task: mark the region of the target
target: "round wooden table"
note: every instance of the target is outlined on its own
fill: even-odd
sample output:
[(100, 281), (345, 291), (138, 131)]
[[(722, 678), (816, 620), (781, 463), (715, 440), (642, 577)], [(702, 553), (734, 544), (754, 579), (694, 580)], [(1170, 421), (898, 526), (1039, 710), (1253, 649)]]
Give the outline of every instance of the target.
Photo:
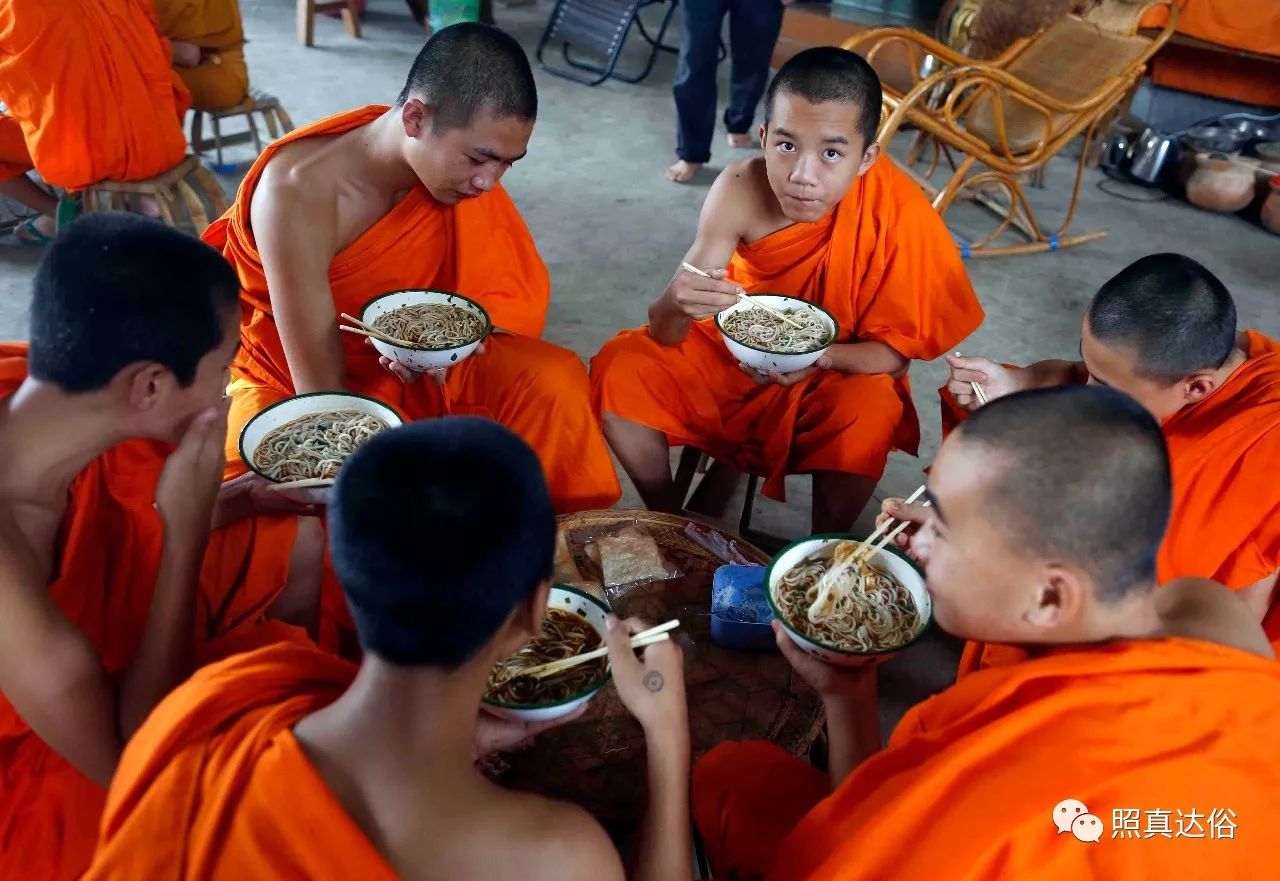
[[(569, 515), (559, 518), (583, 577), (599, 581), (600, 569), (583, 551), (582, 533), (636, 520), (648, 529), (669, 559), (685, 573), (682, 577), (639, 587), (613, 604), (620, 617), (637, 616), (656, 623), (677, 617), (682, 621), (678, 638), (684, 650), (692, 745), (695, 760), (716, 744), (724, 740), (766, 739), (799, 756), (807, 752), (823, 722), (820, 699), (793, 671), (781, 655), (725, 650), (711, 643), (709, 614), (713, 572), (724, 562), (683, 534), (688, 518), (640, 510), (612, 510)], [(505, 784), (578, 803), (606, 821), (638, 820), (647, 804), (644, 735), (610, 684), (595, 696), (583, 717), (539, 736), (531, 749), (504, 757), (511, 767), (504, 779)], [(716, 528), (724, 537), (736, 540), (739, 550), (752, 561), (766, 563), (768, 555), (732, 533)]]

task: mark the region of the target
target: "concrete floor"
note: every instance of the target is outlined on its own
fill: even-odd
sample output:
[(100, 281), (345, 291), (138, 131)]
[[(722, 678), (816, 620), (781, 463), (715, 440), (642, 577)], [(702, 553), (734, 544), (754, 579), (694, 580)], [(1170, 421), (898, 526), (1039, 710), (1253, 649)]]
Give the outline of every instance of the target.
[[(721, 164), (750, 153), (716, 145), (713, 162), (692, 186), (666, 183), (661, 170), (673, 159), (674, 123), (670, 89), (676, 58), (664, 52), (651, 76), (638, 86), (613, 82), (591, 89), (537, 71), (541, 111), (528, 156), (503, 179), (535, 235), (554, 284), (546, 337), (588, 358), (619, 328), (643, 323), (650, 300), (662, 291), (691, 240), (706, 189)], [(969, 271), (987, 312), (987, 321), (961, 349), (1013, 361), (1075, 355), (1081, 314), (1095, 288), (1123, 265), (1147, 253), (1174, 249), (1201, 260), (1223, 279), (1236, 297), (1242, 324), (1280, 335), (1279, 240), (1238, 217), (1207, 214), (1180, 202), (1154, 204), (1125, 201), (1100, 191), (1096, 171), (1086, 181), (1074, 231), (1110, 227), (1110, 237), (1079, 249), (1037, 256), (970, 261)], [(423, 37), (400, 0), (371, 0), (359, 42), (346, 36), (339, 21), (319, 18), (313, 49), (295, 43), (293, 0), (241, 0), (252, 85), (277, 96), (299, 125), (361, 104), (394, 102)], [(954, 670), (954, 650), (944, 639), (936, 639), (887, 665), (882, 682), (886, 725), (921, 695), (944, 685)], [(944, 363), (914, 365), (911, 377), (924, 431), (921, 460), (894, 454), (877, 495), (903, 495), (916, 488), (938, 441), (936, 389), (947, 374)], [(0, 338), (24, 338), (30, 285), (39, 250), (0, 242)], [(803, 536), (808, 520), (807, 479), (791, 480), (788, 505), (757, 501), (755, 525), (778, 536)], [(518, 36), (532, 55), (552, 3), (544, 0), (533, 7), (496, 10), (500, 24)], [(1051, 222), (1061, 215), (1074, 172), (1074, 158), (1058, 159), (1049, 169), (1046, 189), (1031, 194)], [(641, 42), (633, 35), (623, 63), (639, 63)], [(956, 218), (966, 236), (979, 231), (970, 213)], [(239, 180), (223, 176), (229, 193)], [(622, 504), (637, 503), (629, 487)], [(1125, 193), (1145, 197), (1148, 193), (1123, 187)], [(236, 157), (252, 159), (243, 146)]]

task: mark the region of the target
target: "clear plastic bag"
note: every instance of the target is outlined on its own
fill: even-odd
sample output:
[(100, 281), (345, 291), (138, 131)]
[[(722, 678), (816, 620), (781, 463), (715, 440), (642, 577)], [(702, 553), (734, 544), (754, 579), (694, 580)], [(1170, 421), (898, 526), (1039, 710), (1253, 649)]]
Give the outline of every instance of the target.
[(681, 577), (684, 573), (670, 563), (649, 531), (637, 521), (630, 521), (593, 532), (584, 543), (585, 554), (599, 566), (602, 574), (601, 580), (607, 598), (612, 602), (634, 589), (654, 582)]

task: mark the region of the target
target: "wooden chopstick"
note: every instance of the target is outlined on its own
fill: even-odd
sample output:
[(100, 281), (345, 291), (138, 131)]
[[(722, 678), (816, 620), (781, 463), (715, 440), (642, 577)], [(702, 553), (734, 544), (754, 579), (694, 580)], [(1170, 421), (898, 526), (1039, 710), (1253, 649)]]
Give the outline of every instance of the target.
[[(977, 382), (970, 382), (971, 387), (980, 405), (985, 405), (988, 403), (988, 399), (982, 387)], [(958, 357), (963, 357), (959, 351), (954, 354)]]
[(345, 312), (340, 316), (352, 322), (358, 327), (365, 330), (367, 335), (372, 336), (383, 341), (396, 346), (410, 348), (417, 348), (416, 344), (393, 337), (380, 331), (376, 328)]
[[(798, 329), (804, 329), (802, 325), (782, 312), (742, 292), (738, 299), (758, 307)], [(705, 278), (714, 278), (710, 274), (698, 268), (687, 262), (682, 261), (681, 265), (685, 270)]]
[[(605, 657), (609, 651), (607, 646), (601, 646), (593, 651), (533, 667), (521, 672), (516, 676), (541, 678), (598, 658)], [(639, 648), (669, 639), (668, 632), (677, 628), (680, 624), (676, 618), (662, 624), (631, 636), (631, 648)]]
[[(853, 555), (853, 559), (868, 557), (873, 553), (871, 545), (895, 521), (891, 516), (858, 546)], [(905, 500), (904, 504), (912, 504), (925, 492), (926, 487), (922, 485)]]
[(325, 486), (331, 486), (334, 482), (334, 478), (308, 478), (290, 482), (274, 483), (267, 488), (271, 491), (283, 491), (297, 489), (301, 489)]

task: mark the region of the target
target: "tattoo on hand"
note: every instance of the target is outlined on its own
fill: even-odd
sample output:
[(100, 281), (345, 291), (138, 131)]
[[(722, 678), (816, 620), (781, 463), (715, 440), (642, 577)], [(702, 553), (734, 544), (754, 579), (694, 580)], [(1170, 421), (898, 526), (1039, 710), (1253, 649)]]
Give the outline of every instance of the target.
[(660, 692), (664, 686), (664, 679), (661, 673), (657, 671), (651, 671), (646, 673), (643, 679), (643, 683), (648, 690), (653, 693)]

